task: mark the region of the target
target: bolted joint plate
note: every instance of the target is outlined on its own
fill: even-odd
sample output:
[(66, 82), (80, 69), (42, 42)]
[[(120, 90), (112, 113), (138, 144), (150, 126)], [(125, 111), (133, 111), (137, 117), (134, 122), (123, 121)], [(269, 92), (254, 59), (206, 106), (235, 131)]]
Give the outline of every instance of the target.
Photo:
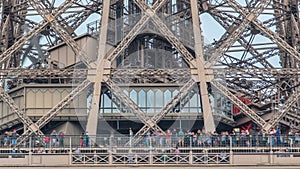
[(35, 124), (34, 123), (29, 126), (29, 127), (33, 132), (37, 132), (39, 129), (39, 127)]
[(147, 15), (151, 17), (151, 18), (154, 17), (155, 13), (153, 10), (148, 8), (146, 11)]

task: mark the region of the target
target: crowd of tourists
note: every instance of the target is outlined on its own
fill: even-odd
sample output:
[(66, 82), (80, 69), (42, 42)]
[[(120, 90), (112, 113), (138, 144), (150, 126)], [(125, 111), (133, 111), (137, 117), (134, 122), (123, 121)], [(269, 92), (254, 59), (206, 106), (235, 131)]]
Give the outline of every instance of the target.
[(17, 144), (17, 139), (19, 136), (19, 135), (15, 129), (11, 131), (7, 131), (3, 133), (5, 134), (0, 134), (0, 145), (1, 147), (14, 146)]
[[(228, 146), (237, 147), (258, 147), (256, 146), (265, 147), (271, 146), (286, 147), (295, 146), (300, 147), (300, 134), (291, 131), (286, 134), (282, 134), (280, 129), (272, 129), (268, 134), (260, 132), (255, 132), (247, 130), (234, 130), (230, 132), (226, 131), (223, 131), (219, 133), (215, 132), (206, 132), (200, 129), (194, 131), (178, 129), (168, 130), (164, 133), (160, 132), (149, 132), (143, 137), (144, 139), (133, 146), (132, 140), (134, 137), (134, 133), (130, 129), (129, 136), (113, 137), (112, 140), (106, 138), (106, 143), (101, 141), (101, 136), (98, 137), (96, 143), (91, 144), (90, 136), (88, 132), (84, 132), (77, 136), (66, 136), (62, 131), (58, 132), (54, 130), (43, 138), (45, 143), (44, 147), (46, 148), (65, 147), (65, 137), (72, 138), (72, 147), (76, 146), (81, 147), (99, 146), (103, 145), (121, 147), (126, 146), (155, 147), (230, 147)], [(17, 139), (19, 136), (15, 129), (11, 131), (7, 131), (3, 134), (0, 134), (0, 147), (14, 147), (17, 143)], [(38, 143), (39, 147), (43, 144)], [(67, 143), (69, 145), (70, 138)], [(130, 144), (126, 144), (129, 140)], [(41, 140), (35, 139), (38, 142)]]
[(224, 147), (228, 146), (239, 147), (252, 147), (259, 146), (263, 147), (270, 146), (300, 146), (300, 133), (293, 133), (291, 130), (288, 134), (282, 135), (280, 128), (277, 129), (272, 129), (269, 133), (255, 132), (249, 132), (249, 130), (231, 131), (232, 132), (224, 131), (219, 133), (215, 132), (205, 132), (204, 130), (190, 131), (188, 130), (184, 133), (182, 129), (176, 130), (167, 130), (164, 136), (162, 132), (154, 132), (152, 133), (148, 132), (144, 139), (144, 143), (146, 146), (167, 147)]

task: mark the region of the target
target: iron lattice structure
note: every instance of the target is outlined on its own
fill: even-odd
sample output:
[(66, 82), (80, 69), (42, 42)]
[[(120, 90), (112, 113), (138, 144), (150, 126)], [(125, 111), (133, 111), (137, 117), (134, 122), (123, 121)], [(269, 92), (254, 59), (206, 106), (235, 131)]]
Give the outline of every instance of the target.
[[(196, 117), (203, 119), (205, 129), (213, 132), (216, 128), (215, 122), (220, 121), (233, 127), (252, 122), (265, 133), (273, 127), (280, 125), (299, 130), (299, 97), (298, 78), (300, 73), (298, 69), (300, 57), (299, 48), (299, 0), (146, 0), (69, 0), (65, 1), (51, 0), (2, 0), (1, 5), (0, 45), (1, 83), (0, 94), (2, 102), (1, 130), (6, 130), (20, 123), (24, 126), (23, 136), (34, 134), (44, 136), (42, 128), (55, 119), (64, 108), (85, 91), (87, 103), (90, 97), (92, 102), (86, 104), (86, 113), (82, 116), (90, 134), (97, 134), (98, 119), (102, 117), (98, 110), (104, 110), (102, 102), (107, 96), (121, 115), (128, 118), (126, 114), (130, 114), (144, 124), (137, 133), (133, 140), (137, 141), (150, 130), (163, 131), (157, 124), (169, 114), (183, 112), (188, 103), (191, 114), (192, 98), (196, 95), (201, 104), (197, 104)], [(46, 82), (50, 87), (56, 87), (60, 84), (71, 84), (75, 87), (46, 112), (38, 115), (28, 115), (27, 108), (16, 102), (16, 96), (12, 94), (15, 89), (24, 87), (30, 83), (37, 84)], [(159, 106), (160, 110), (150, 115), (144, 111), (151, 111), (146, 102), (144, 107), (129, 92), (133, 92), (132, 88), (146, 89), (163, 88), (176, 88), (176, 93)], [(82, 28), (92, 16), (97, 16), (97, 21), (88, 25), (87, 37), (96, 40), (97, 53), (89, 54), (90, 48), (86, 50), (80, 41), (82, 37)], [(223, 30), (221, 36), (215, 38), (214, 42), (204, 43), (205, 36), (203, 34), (203, 26), (212, 24), (210, 28)], [(70, 59), (73, 54), (76, 58), (70, 63), (57, 59), (54, 52), (65, 46), (70, 53), (59, 54), (59, 58)], [(208, 15), (214, 23), (204, 22)], [(17, 118), (5, 118), (11, 114)], [(10, 110), (4, 109), (3, 105), (7, 106)], [(235, 115), (228, 116), (223, 112)]]

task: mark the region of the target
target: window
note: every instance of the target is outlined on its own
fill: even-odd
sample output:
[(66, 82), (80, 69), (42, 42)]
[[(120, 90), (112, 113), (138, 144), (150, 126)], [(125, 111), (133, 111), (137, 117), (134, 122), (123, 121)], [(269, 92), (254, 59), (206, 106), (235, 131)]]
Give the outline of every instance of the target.
[(156, 107), (156, 112), (159, 112), (162, 108), (164, 99), (163, 96), (163, 92), (161, 90), (157, 90), (155, 94), (155, 105), (156, 103), (155, 109)]
[(144, 90), (140, 90), (142, 91), (139, 91), (138, 100), (138, 105), (142, 111), (146, 112), (146, 94)]
[(154, 111), (154, 94), (153, 90), (149, 90), (147, 93), (147, 113), (153, 113)]

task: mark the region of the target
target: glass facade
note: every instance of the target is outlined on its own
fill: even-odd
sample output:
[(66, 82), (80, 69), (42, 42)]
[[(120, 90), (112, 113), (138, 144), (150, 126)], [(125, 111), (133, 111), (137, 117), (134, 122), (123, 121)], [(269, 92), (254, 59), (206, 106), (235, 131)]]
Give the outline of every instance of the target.
[[(131, 88), (123, 90), (126, 95), (130, 97), (133, 102), (137, 104), (142, 111), (146, 113), (153, 113), (160, 112), (163, 107), (171, 100), (171, 98), (178, 94), (178, 88), (167, 87), (169, 88), (160, 88), (162, 89), (154, 88), (148, 88), (147, 90), (139, 88)], [(199, 92), (194, 91), (189, 93), (186, 97), (182, 98), (179, 104), (175, 105), (172, 111), (175, 113), (199, 113), (202, 111), (201, 104), (201, 98)], [(106, 91), (101, 93), (100, 113), (120, 113), (119, 108), (123, 110), (124, 111), (125, 106), (117, 103), (117, 99), (110, 91)]]
[[(123, 89), (124, 94), (128, 96), (144, 113), (155, 113), (160, 112), (163, 107), (167, 105), (175, 95), (179, 92), (177, 87), (165, 87), (159, 88), (155, 87), (141, 88), (138, 87), (134, 88), (129, 88)], [(199, 91), (196, 85), (193, 90), (189, 92), (187, 96), (181, 98), (180, 102), (172, 107), (171, 113), (194, 114), (202, 113), (201, 96)], [(126, 113), (127, 109), (125, 105), (120, 102), (117, 97), (108, 90), (101, 93), (101, 100), (99, 113), (109, 114), (112, 113), (114, 114), (119, 113)], [(233, 118), (232, 113), (232, 103), (225, 97), (219, 93), (215, 92), (209, 96), (212, 110), (215, 115), (217, 113), (228, 117)]]

